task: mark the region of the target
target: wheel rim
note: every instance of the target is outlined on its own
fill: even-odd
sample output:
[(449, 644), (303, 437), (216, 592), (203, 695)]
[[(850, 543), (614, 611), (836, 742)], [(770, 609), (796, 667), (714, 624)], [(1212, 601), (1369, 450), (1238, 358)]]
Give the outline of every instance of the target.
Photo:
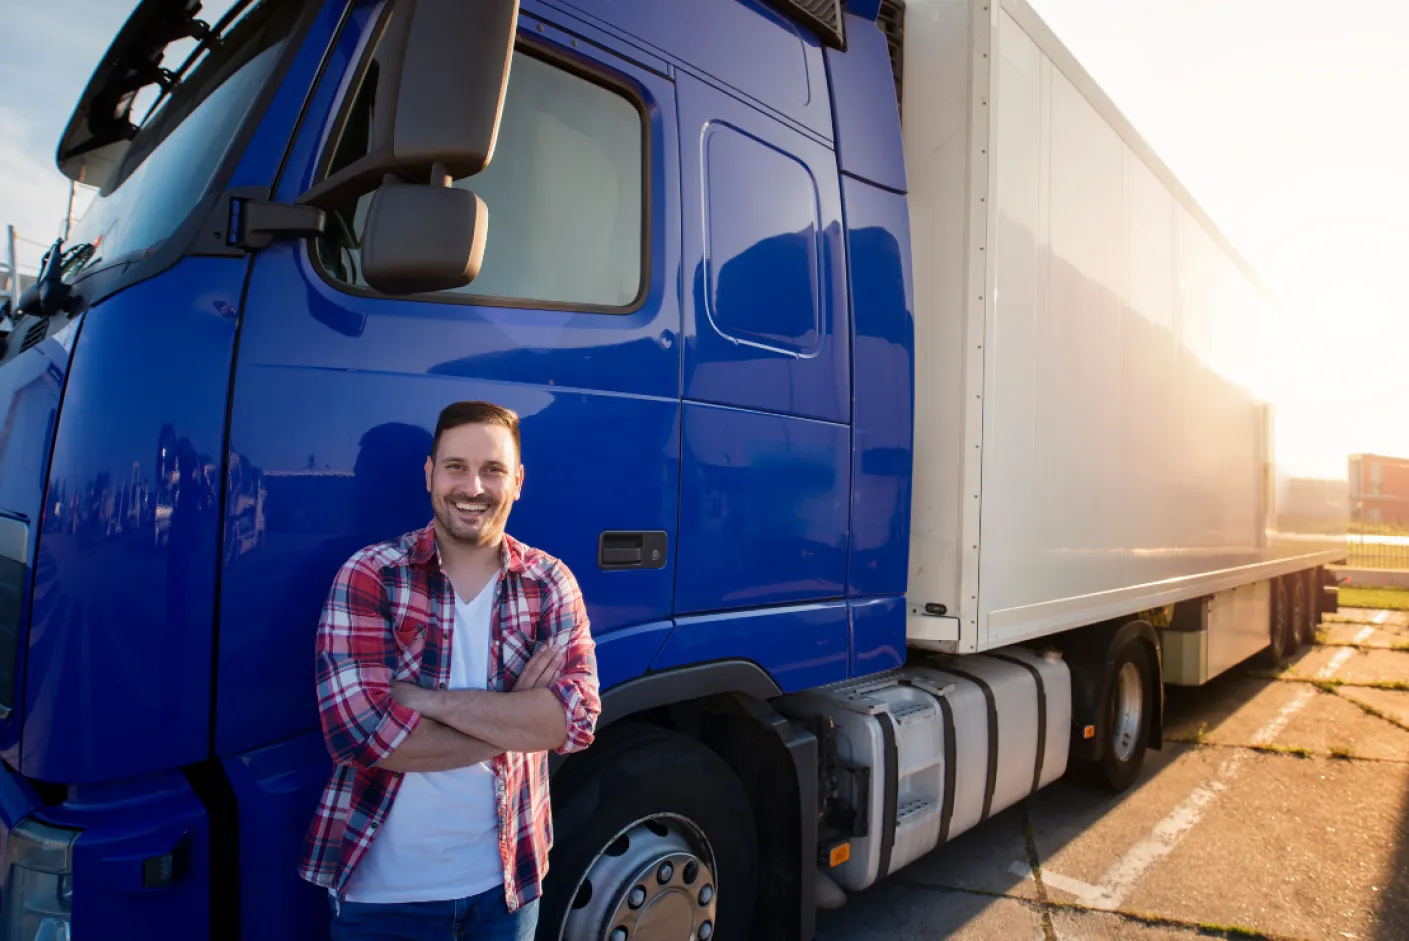
[(624, 829), (597, 854), (577, 886), (560, 935), (562, 941), (709, 941), (714, 936), (718, 898), (713, 851), (701, 830), (684, 816), (661, 814), (639, 819)]
[(1130, 760), (1137, 748), (1144, 709), (1143, 678), (1137, 664), (1128, 661), (1122, 667), (1117, 676), (1114, 704), (1113, 738), (1112, 747), (1117, 759), (1122, 763)]

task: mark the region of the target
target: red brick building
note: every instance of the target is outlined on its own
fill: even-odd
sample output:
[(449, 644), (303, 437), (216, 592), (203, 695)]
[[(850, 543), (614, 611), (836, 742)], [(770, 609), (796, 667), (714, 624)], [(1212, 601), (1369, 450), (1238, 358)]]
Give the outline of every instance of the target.
[(1387, 525), (1409, 528), (1409, 459), (1367, 454), (1350, 455), (1348, 480), (1349, 484), (1350, 514), (1352, 522)]

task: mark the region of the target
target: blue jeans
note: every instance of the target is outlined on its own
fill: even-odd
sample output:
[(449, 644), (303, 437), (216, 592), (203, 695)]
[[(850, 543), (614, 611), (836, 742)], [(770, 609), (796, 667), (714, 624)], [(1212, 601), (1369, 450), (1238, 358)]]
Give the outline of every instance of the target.
[(533, 941), (538, 918), (539, 903), (535, 900), (512, 914), (507, 909), (503, 886), (497, 887), (475, 896), (454, 900), (381, 904), (344, 901), (331, 904), (331, 941)]

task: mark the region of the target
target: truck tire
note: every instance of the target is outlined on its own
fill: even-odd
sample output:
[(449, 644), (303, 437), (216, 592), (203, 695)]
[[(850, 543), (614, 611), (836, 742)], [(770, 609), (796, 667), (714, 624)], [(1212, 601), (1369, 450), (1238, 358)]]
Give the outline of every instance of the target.
[(1270, 580), (1269, 631), (1269, 646), (1262, 651), (1258, 658), (1265, 666), (1277, 668), (1288, 655), (1292, 646), (1295, 642), (1296, 630), (1291, 619), (1289, 591), (1285, 580), (1280, 577)]
[(632, 941), (637, 938), (734, 939), (747, 937), (756, 890), (757, 851), (753, 811), (743, 787), (729, 766), (711, 750), (688, 737), (646, 725), (623, 723), (611, 729), (611, 737), (588, 750), (575, 768), (570, 763), (553, 781), (553, 819), (556, 833), (540, 911), (537, 941)]
[(1104, 706), (1107, 736), (1101, 760), (1091, 769), (1096, 783), (1116, 793), (1126, 791), (1139, 777), (1148, 745), (1153, 698), (1158, 692), (1150, 655), (1147, 647), (1142, 643), (1132, 641), (1123, 647), (1114, 664)]
[(1320, 585), (1316, 570), (1311, 570), (1288, 576), (1291, 580), (1290, 590), (1292, 623), (1295, 633), (1295, 641), (1302, 646), (1314, 645), (1320, 619), (1315, 590)]

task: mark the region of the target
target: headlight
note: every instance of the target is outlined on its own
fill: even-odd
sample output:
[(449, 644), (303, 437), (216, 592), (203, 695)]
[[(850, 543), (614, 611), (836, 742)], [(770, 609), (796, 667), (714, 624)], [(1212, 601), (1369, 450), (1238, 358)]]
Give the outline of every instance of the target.
[(24, 820), (9, 833), (3, 894), (0, 898), (0, 941), (69, 941), (72, 912), (72, 876), (73, 845), (79, 835), (79, 831), (55, 827), (32, 820)]

